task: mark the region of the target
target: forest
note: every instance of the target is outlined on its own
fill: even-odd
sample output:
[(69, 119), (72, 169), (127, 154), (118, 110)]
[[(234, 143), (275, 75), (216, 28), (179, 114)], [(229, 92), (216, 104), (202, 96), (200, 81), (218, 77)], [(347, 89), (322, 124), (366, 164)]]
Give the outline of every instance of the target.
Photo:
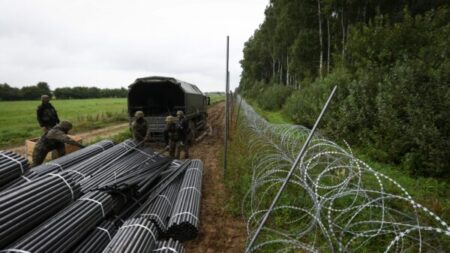
[(41, 95), (45, 94), (53, 96), (58, 99), (76, 99), (99, 98), (112, 98), (127, 97), (127, 90), (124, 88), (115, 88), (117, 89), (90, 87), (83, 87), (79, 86), (75, 87), (69, 87), (57, 88), (53, 91), (51, 91), (49, 85), (45, 82), (40, 82), (33, 86), (25, 86), (21, 88), (12, 87), (6, 83), (0, 85), (0, 101), (32, 100), (40, 99)]
[(333, 86), (338, 85), (338, 91), (320, 126), (320, 133), (338, 141), (345, 141), (364, 150), (374, 160), (399, 166), (412, 175), (449, 179), (450, 151), (450, 5), (446, 0), (271, 0), (265, 11), (265, 20), (245, 44), (244, 55), (241, 65), (243, 70), (238, 92), (264, 110), (280, 111), (294, 122), (308, 127), (312, 126)]

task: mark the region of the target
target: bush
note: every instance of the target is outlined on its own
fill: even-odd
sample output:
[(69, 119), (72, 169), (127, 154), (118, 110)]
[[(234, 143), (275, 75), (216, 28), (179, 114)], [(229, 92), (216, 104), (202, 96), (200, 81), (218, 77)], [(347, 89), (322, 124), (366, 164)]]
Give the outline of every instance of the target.
[(263, 109), (272, 111), (281, 109), (286, 100), (289, 96), (293, 90), (291, 88), (284, 86), (279, 85), (275, 85), (267, 88), (257, 97), (257, 102), (259, 106)]

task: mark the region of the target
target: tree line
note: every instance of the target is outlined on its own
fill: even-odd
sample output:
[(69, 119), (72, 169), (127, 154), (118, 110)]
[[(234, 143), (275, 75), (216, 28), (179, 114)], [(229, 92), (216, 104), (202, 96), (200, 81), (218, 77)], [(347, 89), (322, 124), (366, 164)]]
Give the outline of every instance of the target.
[(396, 164), (415, 175), (450, 177), (450, 96), (450, 10), (448, 0), (395, 0), (271, 0), (265, 11), (265, 20), (245, 44), (244, 58), (241, 62), (243, 71), (238, 92), (255, 101), (263, 108), (269, 110), (281, 110), (296, 123), (311, 127), (332, 87), (338, 84), (338, 92), (322, 124), (322, 132), (330, 137), (347, 141), (351, 144), (362, 148), (373, 158), (379, 161)]
[(46, 82), (40, 82), (34, 86), (26, 86), (19, 88), (12, 87), (7, 84), (0, 84), (0, 100), (4, 101), (25, 100), (33, 100), (40, 99), (41, 95), (45, 94), (50, 95), (58, 99), (76, 99), (99, 98), (126, 97), (127, 95), (127, 90), (124, 88), (120, 88), (112, 89), (106, 88), (102, 89), (95, 87), (71, 87), (57, 88), (52, 92)]

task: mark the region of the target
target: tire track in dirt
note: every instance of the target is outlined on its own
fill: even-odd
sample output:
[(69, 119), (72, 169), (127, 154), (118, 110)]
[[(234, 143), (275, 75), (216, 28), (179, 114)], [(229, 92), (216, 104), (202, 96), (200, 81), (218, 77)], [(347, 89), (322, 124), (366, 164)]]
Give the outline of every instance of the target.
[(209, 109), (208, 114), (208, 121), (213, 130), (212, 135), (207, 137), (201, 142), (191, 148), (191, 156), (202, 160), (204, 164), (204, 172), (202, 188), (202, 197), (200, 219), (201, 219), (199, 236), (195, 240), (184, 243), (187, 253), (207, 253), (224, 252), (228, 253), (235, 252), (243, 252), (246, 238), (246, 229), (244, 220), (232, 216), (225, 211), (226, 199), (226, 194), (225, 187), (223, 183), (223, 167), (221, 161), (223, 142), (224, 103), (222, 102)]

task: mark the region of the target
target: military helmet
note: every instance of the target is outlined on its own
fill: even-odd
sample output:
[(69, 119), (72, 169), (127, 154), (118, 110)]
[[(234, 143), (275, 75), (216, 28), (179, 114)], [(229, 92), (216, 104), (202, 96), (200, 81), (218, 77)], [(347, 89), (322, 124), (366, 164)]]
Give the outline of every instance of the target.
[(135, 113), (135, 117), (138, 118), (143, 118), (144, 117), (144, 113), (141, 111), (136, 111)]
[(178, 110), (176, 114), (178, 117), (183, 116), (184, 116), (184, 112), (180, 110)]
[(72, 124), (70, 122), (66, 121), (62, 121), (59, 123), (59, 127), (64, 130), (68, 131), (72, 129)]
[(177, 123), (178, 119), (177, 118), (170, 115), (166, 117), (165, 121), (168, 125), (169, 124)]
[(44, 94), (45, 95), (41, 95), (41, 99), (42, 101), (46, 100), (46, 101), (50, 100), (50, 97), (49, 96)]

